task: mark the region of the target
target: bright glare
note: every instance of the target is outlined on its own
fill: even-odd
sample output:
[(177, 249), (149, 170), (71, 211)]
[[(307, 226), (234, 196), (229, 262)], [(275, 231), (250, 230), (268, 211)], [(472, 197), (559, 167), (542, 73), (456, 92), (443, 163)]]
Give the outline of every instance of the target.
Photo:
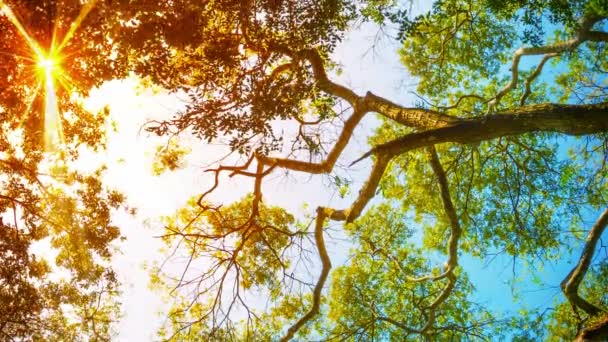
[(64, 143), (62, 123), (61, 122), (62, 118), (58, 108), (55, 85), (55, 77), (59, 76), (60, 72), (57, 61), (52, 57), (40, 57), (37, 65), (40, 70), (44, 71), (45, 96), (44, 131), (44, 141), (45, 151), (50, 152), (57, 152)]
[(58, 107), (55, 81), (66, 88), (69, 92), (71, 80), (67, 75), (63, 74), (59, 64), (60, 59), (56, 59), (60, 54), (61, 50), (66, 46), (84, 19), (96, 4), (98, 0), (93, 0), (85, 1), (77, 17), (71, 25), (68, 31), (58, 46), (55, 45), (55, 32), (53, 32), (52, 43), (47, 55), (38, 42), (29, 35), (26, 29), (21, 23), (18, 17), (4, 1), (0, 0), (0, 16), (6, 16), (15, 27), (31, 49), (34, 55), (30, 60), (37, 61), (37, 66), (40, 72), (41, 78), (38, 89), (44, 84), (45, 95), (44, 132), (44, 139), (45, 151), (50, 152), (57, 152), (64, 143), (62, 120), (61, 114)]
[(47, 74), (51, 72), (53, 69), (55, 65), (55, 63), (52, 58), (42, 58), (38, 63), (38, 67), (46, 71)]
[(58, 107), (55, 89), (53, 79), (51, 72), (53, 64), (49, 66), (45, 66), (46, 73), (45, 88), (45, 115), (44, 120), (45, 124), (44, 135), (45, 150), (48, 152), (56, 152), (60, 146), (64, 143), (63, 134), (63, 130), (61, 120), (61, 116)]

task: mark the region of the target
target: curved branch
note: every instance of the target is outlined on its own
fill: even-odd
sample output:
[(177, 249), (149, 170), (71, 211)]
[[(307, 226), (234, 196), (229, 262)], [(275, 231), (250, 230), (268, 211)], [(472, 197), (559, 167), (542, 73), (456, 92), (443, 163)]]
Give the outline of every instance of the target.
[(427, 322), (423, 328), (419, 330), (420, 335), (426, 333), (433, 325), (435, 321), (437, 307), (443, 303), (451, 293), (456, 283), (457, 278), (454, 271), (458, 264), (458, 242), (461, 235), (462, 231), (451, 197), (449, 190), (449, 186), (445, 172), (439, 160), (435, 147), (431, 145), (428, 150), (430, 164), (437, 178), (444, 209), (449, 220), (451, 229), (448, 244), (448, 258), (446, 270), (441, 275), (434, 277), (424, 277), (414, 280), (418, 281), (433, 280), (433, 281), (447, 277), (448, 281), (441, 293), (429, 306), (429, 314)]
[(315, 240), (316, 244), (322, 264), (322, 269), (313, 293), (313, 303), (311, 309), (287, 330), (286, 335), (281, 338), (281, 341), (289, 341), (300, 328), (318, 314), (320, 308), (321, 294), (322, 290), (331, 268), (331, 262), (325, 246), (323, 235), (323, 228), (326, 218), (331, 215), (328, 211), (332, 210), (321, 207), (318, 207), (315, 225)]
[(444, 278), (453, 273), (454, 269), (458, 266), (458, 245), (459, 239), (462, 233), (462, 229), (460, 224), (450, 195), (448, 181), (444, 170), (439, 160), (436, 150), (434, 146), (431, 146), (427, 148), (429, 156), (429, 160), (432, 168), (437, 178), (440, 190), (440, 193), (444, 209), (450, 223), (450, 236), (447, 250), (448, 254), (448, 258), (444, 272), (436, 276), (430, 275), (417, 278), (412, 278), (408, 277), (407, 280), (413, 282), (434, 281)]
[(428, 152), (431, 166), (437, 178), (440, 190), (441, 197), (446, 215), (448, 216), (451, 228), (450, 237), (448, 243), (448, 252), (449, 258), (447, 262), (448, 267), (447, 268), (448, 272), (452, 272), (458, 264), (458, 242), (461, 235), (462, 231), (451, 197), (448, 183), (445, 171), (440, 162), (435, 147), (430, 145)]
[(531, 93), (530, 87), (532, 82), (539, 76), (543, 68), (545, 63), (550, 59), (560, 55), (557, 53), (553, 53), (549, 54), (546, 54), (537, 66), (533, 72), (528, 78), (525, 83), (525, 90), (520, 99), (520, 106), (524, 106), (527, 98)]
[(367, 204), (374, 196), (376, 194), (376, 190), (390, 159), (383, 156), (378, 156), (366, 181), (362, 187), (356, 199), (349, 208), (345, 211), (346, 217), (345, 219), (347, 223), (352, 222), (359, 217), (364, 208)]
[(219, 176), (221, 172), (226, 171), (232, 171), (230, 178), (236, 174), (243, 174), (245, 169), (246, 171), (254, 158), (254, 154), (248, 158), (248, 159), (243, 165), (237, 166), (219, 166), (218, 168), (205, 170), (204, 172), (214, 172), (214, 183), (209, 189), (199, 196), (199, 198), (197, 202), (198, 206), (203, 207), (207, 207), (203, 203), (204, 198), (209, 194), (213, 192), (219, 185)]
[(441, 293), (429, 307), (430, 311), (429, 312), (429, 317), (425, 326), (421, 330), (421, 334), (425, 333), (432, 327), (435, 322), (436, 316), (436, 311), (437, 307), (443, 303), (448, 297), (451, 293), (455, 286), (456, 282), (456, 277), (452, 271), (447, 275), (448, 281), (445, 287)]
[(331, 263), (323, 239), (323, 226), (326, 219), (328, 218), (335, 221), (342, 221), (351, 222), (359, 216), (365, 206), (374, 195), (389, 160), (381, 155), (376, 161), (365, 184), (360, 191), (359, 196), (347, 210), (337, 210), (321, 207), (317, 208), (317, 213), (315, 229), (315, 239), (317, 247), (322, 263), (322, 270), (313, 293), (313, 304), (311, 309), (293, 325), (289, 328), (286, 334), (280, 341), (287, 341), (291, 339), (298, 330), (315, 316), (319, 311), (321, 296), (321, 292), (331, 267)]
[(307, 172), (313, 174), (328, 173), (332, 171), (337, 160), (349, 142), (355, 129), (365, 114), (365, 111), (355, 108), (353, 114), (347, 119), (341, 132), (336, 142), (331, 150), (328, 154), (325, 160), (317, 163), (301, 161), (292, 159), (271, 157), (259, 154), (255, 156), (259, 162), (268, 165), (275, 165), (282, 168), (297, 171)]
[(386, 322), (391, 324), (405, 331), (406, 332), (413, 334), (420, 334), (423, 332), (420, 330), (414, 329), (401, 322), (395, 320), (389, 317), (383, 316), (376, 316), (375, 318), (378, 320)]
[[(320, 54), (316, 49), (308, 49), (295, 53), (285, 47), (277, 46), (272, 46), (271, 49), (296, 59), (306, 59), (312, 67), (313, 73), (318, 87), (327, 93), (343, 99), (350, 103), (353, 108), (358, 108), (365, 112), (371, 111), (376, 112), (405, 126), (421, 129), (426, 129), (440, 127), (459, 121), (458, 118), (437, 112), (416, 108), (411, 108), (403, 107), (377, 95), (367, 92), (365, 96), (359, 96), (351, 89), (330, 80), (326, 71), (323, 59)], [(361, 108), (363, 103), (365, 108)]]
[(586, 41), (608, 41), (608, 33), (596, 31), (590, 31), (594, 24), (606, 18), (589, 14), (582, 17), (579, 23), (579, 28), (574, 38), (566, 41), (544, 46), (536, 47), (523, 47), (518, 49), (513, 56), (511, 68), (511, 80), (489, 103), (489, 111), (492, 111), (495, 107), (506, 94), (517, 86), (519, 74), (518, 70), (520, 60), (522, 56), (537, 55), (558, 54), (576, 49), (581, 44)]
[(567, 298), (574, 308), (580, 308), (588, 314), (593, 316), (603, 312), (603, 310), (588, 302), (578, 294), (578, 288), (588, 270), (595, 251), (596, 245), (608, 223), (608, 207), (601, 215), (590, 231), (578, 263), (561, 283), (562, 290)]

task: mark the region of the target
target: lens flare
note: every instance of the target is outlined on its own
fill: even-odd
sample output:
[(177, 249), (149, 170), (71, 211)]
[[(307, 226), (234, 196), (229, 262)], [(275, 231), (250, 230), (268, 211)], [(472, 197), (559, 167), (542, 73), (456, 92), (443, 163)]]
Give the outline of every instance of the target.
[(45, 151), (50, 152), (57, 152), (64, 142), (62, 122), (62, 119), (58, 108), (53, 72), (55, 68), (55, 61), (51, 58), (44, 58), (39, 61), (38, 66), (44, 70), (45, 78), (45, 95), (44, 138)]
[(44, 117), (44, 148), (46, 152), (58, 152), (64, 142), (62, 122), (62, 118), (58, 107), (55, 83), (55, 78), (60, 76), (61, 72), (58, 61), (54, 56), (39, 56), (37, 66), (40, 72), (40, 77), (43, 78), (45, 92), (44, 93), (45, 102)]
[(93, 8), (94, 8), (98, 0), (90, 0), (85, 2), (81, 8), (79, 14), (75, 20), (71, 24), (68, 31), (63, 38), (56, 50), (59, 52), (63, 49), (73, 36), (77, 30), (80, 26), (82, 22)]
[(0, 0), (0, 10), (18, 30), (20, 35), (24, 38), (28, 45), (32, 50), (35, 54), (38, 60), (42, 57), (42, 50), (38, 44), (28, 33), (24, 27), (21, 23), (19, 19), (8, 5), (3, 2), (5, 1)]
[(45, 75), (51, 74), (55, 65), (55, 61), (53, 59), (49, 58), (44, 58), (38, 61), (38, 67), (43, 70), (45, 71)]
[(71, 83), (71, 79), (66, 75), (63, 74), (59, 64), (61, 60), (59, 56), (60, 52), (68, 43), (85, 18), (96, 4), (98, 0), (92, 0), (84, 2), (77, 17), (72, 23), (58, 46), (55, 46), (55, 31), (53, 32), (52, 43), (47, 55), (34, 38), (30, 36), (26, 29), (21, 23), (20, 19), (3, 0), (0, 0), (0, 15), (5, 15), (17, 30), (32, 51), (34, 56), (33, 60), (37, 62), (38, 74), (40, 78), (40, 83), (45, 83), (44, 142), (44, 147), (46, 152), (56, 152), (64, 145), (64, 140), (61, 114), (59, 110), (55, 85), (55, 80), (63, 85)]

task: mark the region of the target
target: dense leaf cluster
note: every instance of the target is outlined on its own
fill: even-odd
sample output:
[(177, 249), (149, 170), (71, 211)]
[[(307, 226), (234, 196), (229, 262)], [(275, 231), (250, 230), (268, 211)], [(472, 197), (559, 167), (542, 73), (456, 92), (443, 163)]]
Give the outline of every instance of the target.
[[(185, 109), (147, 128), (160, 136), (191, 135), (205, 142), (227, 142), (229, 150), (248, 160), (243, 164), (219, 165), (209, 171), (215, 185), (164, 222), (167, 257), (186, 261), (182, 274), (166, 274), (154, 267), (152, 284), (177, 298), (160, 336), (181, 340), (302, 339), (429, 340), (480, 339), (501, 335), (525, 339), (571, 337), (600, 320), (606, 309), (606, 263), (591, 264), (608, 212), (591, 226), (585, 214), (606, 209), (608, 188), (606, 161), (608, 154), (606, 24), (607, 7), (604, 0), (578, 1), (542, 0), (508, 1), (436, 0), (430, 12), (414, 18), (406, 17), (410, 9), (395, 1), (303, 0), (209, 0), (203, 1), (101, 0), (84, 3), (76, 0), (12, 1), (5, 1), (44, 54), (56, 52), (61, 66), (57, 96), (64, 121), (66, 145), (50, 177), (42, 171), (54, 158), (43, 152), (44, 99), (33, 45), (6, 15), (0, 17), (0, 124), (0, 207), (2, 214), (0, 254), (6, 261), (0, 268), (0, 300), (0, 334), (25, 339), (108, 339), (117, 313), (117, 280), (107, 265), (120, 230), (111, 223), (111, 213), (123, 203), (123, 197), (100, 184), (102, 170), (87, 176), (66, 168), (78, 155), (78, 146), (103, 147), (106, 111), (88, 114), (75, 99), (104, 81), (134, 74), (148, 84), (164, 88), (186, 99)], [(528, 312), (509, 318), (473, 302), (474, 278), (459, 261), (464, 255), (486, 261), (499, 254), (534, 265), (561, 258), (584, 240), (585, 248), (577, 265), (561, 284), (567, 301), (556, 301), (553, 313)], [(417, 81), (418, 106), (405, 107), (369, 92), (364, 95), (334, 81), (334, 49), (351, 28), (368, 19), (378, 24), (397, 23), (400, 59)], [(349, 208), (320, 207), (301, 221), (281, 208), (264, 203), (264, 179), (277, 170), (330, 174), (340, 188), (349, 186), (334, 167), (365, 114), (378, 113), (382, 123), (370, 139), (372, 168)], [(217, 189), (224, 174), (252, 179), (254, 194), (230, 205), (210, 204), (206, 196)], [(179, 168), (186, 150), (172, 145), (157, 152), (156, 173)], [(34, 243), (48, 243), (56, 255), (49, 263), (31, 254)], [(298, 126), (297, 132), (279, 129), (281, 122)], [(332, 265), (333, 259), (348, 256), (342, 265)], [(379, 203), (363, 211), (374, 196)], [(584, 135), (575, 139), (560, 134)], [(540, 74), (551, 67), (553, 75)]]

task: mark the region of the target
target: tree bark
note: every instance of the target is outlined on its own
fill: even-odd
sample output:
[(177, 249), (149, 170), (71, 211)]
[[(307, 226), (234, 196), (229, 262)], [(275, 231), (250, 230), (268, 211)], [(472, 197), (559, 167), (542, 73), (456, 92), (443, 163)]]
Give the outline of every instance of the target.
[(584, 327), (573, 342), (594, 341), (608, 341), (608, 314), (600, 320), (594, 324), (585, 328)]
[(470, 119), (464, 119), (450, 126), (409, 134), (386, 143), (377, 146), (357, 160), (354, 163), (373, 154), (380, 155), (395, 156), (415, 149), (448, 142), (459, 143), (463, 144), (480, 142), (501, 137), (537, 132), (553, 132), (571, 135), (583, 135), (604, 132), (608, 132), (608, 102), (590, 105), (577, 105), (543, 104), (520, 107), (511, 111)]

